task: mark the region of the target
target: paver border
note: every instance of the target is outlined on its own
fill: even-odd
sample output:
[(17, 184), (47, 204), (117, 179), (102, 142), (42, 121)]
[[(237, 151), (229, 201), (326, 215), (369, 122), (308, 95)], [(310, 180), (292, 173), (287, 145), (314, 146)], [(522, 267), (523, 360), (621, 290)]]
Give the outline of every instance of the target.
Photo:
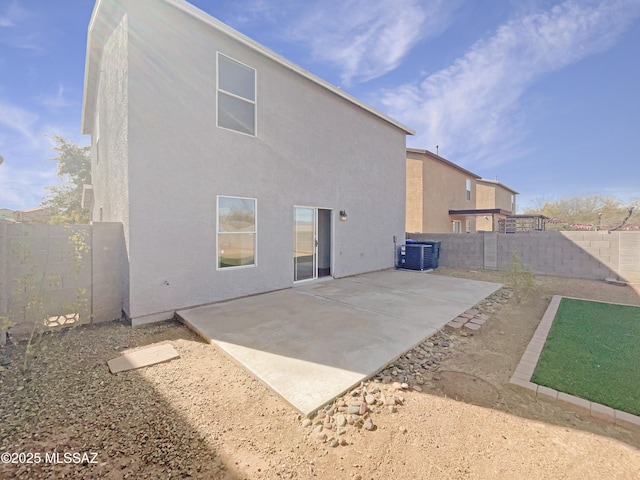
[(587, 301), (594, 301), (619, 305), (612, 302), (602, 302), (594, 300), (554, 295), (510, 380), (510, 383), (521, 387), (534, 393), (536, 397), (541, 396), (559, 401), (575, 410), (616, 425), (640, 429), (640, 417), (600, 404), (533, 383), (531, 380), (545, 342), (554, 320), (562, 298), (566, 298)]

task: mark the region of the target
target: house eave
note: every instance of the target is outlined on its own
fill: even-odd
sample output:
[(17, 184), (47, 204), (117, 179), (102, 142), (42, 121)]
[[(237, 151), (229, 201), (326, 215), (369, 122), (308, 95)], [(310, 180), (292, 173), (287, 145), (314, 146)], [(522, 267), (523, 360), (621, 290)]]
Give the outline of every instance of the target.
[(496, 208), (494, 209), (475, 209), (453, 210), (449, 210), (449, 215), (484, 215), (495, 214), (507, 216), (511, 215), (511, 212), (503, 209)]
[(505, 185), (500, 182), (495, 180), (485, 179), (482, 178), (477, 180), (478, 183), (484, 183), (499, 186), (508, 191), (514, 194), (518, 195), (520, 193)]
[(440, 162), (445, 165), (447, 165), (477, 180), (482, 178), (481, 176), (474, 173), (436, 154), (428, 150), (423, 149), (411, 148), (406, 148), (407, 153), (412, 153), (424, 155), (430, 157), (435, 160)]

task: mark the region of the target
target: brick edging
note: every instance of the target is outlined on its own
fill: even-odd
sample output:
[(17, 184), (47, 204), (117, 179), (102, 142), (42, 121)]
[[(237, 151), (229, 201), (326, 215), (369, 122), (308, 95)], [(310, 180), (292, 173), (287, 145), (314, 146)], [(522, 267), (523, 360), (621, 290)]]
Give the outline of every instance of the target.
[[(521, 387), (527, 390), (534, 392), (536, 396), (542, 396), (556, 400), (563, 403), (573, 409), (613, 424), (628, 427), (640, 428), (640, 417), (571, 395), (531, 382), (532, 377), (552, 324), (563, 296), (554, 295), (519, 363), (511, 378), (510, 383)], [(586, 299), (578, 300), (592, 301)]]

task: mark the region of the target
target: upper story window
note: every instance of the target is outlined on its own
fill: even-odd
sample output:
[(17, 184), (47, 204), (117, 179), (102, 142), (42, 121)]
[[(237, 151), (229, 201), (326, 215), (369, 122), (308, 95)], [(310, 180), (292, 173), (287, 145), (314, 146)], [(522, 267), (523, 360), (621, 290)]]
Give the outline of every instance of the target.
[(470, 179), (466, 179), (466, 200), (469, 201), (471, 200), (471, 181)]
[(254, 136), (256, 131), (256, 70), (218, 52), (217, 59), (217, 126)]
[(516, 201), (515, 196), (513, 193), (511, 196), (511, 211), (514, 215), (516, 212)]

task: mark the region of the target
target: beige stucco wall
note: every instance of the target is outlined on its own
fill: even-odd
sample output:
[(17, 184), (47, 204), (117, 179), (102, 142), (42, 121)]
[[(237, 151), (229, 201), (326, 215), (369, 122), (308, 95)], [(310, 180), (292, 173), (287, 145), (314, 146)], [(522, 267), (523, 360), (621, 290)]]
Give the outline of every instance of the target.
[[(482, 179), (478, 179), (476, 183), (477, 192), (476, 205), (476, 209), (500, 209), (509, 212), (515, 213), (515, 193), (498, 183)], [(503, 215), (495, 214), (490, 214), (486, 215), (478, 215), (476, 223), (477, 231), (498, 231), (499, 227), (499, 220), (507, 218)], [(514, 202), (512, 202), (512, 194)]]
[(476, 199), (476, 208), (483, 209), (491, 209), (496, 208), (496, 190), (494, 185), (485, 184), (478, 180), (477, 182), (476, 189), (477, 194)]
[[(498, 185), (495, 190), (495, 208), (499, 208), (516, 214), (515, 207), (515, 195), (510, 191)], [(514, 201), (512, 206), (512, 195), (514, 195)]]
[[(471, 232), (476, 230), (475, 217), (471, 216), (449, 216), (449, 210), (463, 210), (475, 208), (476, 189), (475, 178), (449, 164), (438, 160), (427, 154), (407, 151), (407, 169), (408, 175), (422, 176), (422, 187), (421, 196), (417, 190), (419, 183), (415, 178), (407, 178), (407, 189), (412, 188), (412, 194), (407, 196), (407, 216), (408, 232), (420, 231), (421, 232), (448, 233), (452, 232), (452, 220), (461, 220), (461, 232), (465, 233), (465, 223), (467, 219), (471, 222)], [(471, 200), (466, 199), (466, 179), (471, 180)], [(410, 226), (422, 229), (413, 231)], [(409, 219), (413, 222), (409, 226)]]
[(423, 178), (423, 161), (411, 158), (407, 158), (406, 165), (407, 170), (406, 181), (406, 230), (409, 232), (423, 232), (424, 211), (423, 210), (424, 203), (423, 202), (424, 189)]

